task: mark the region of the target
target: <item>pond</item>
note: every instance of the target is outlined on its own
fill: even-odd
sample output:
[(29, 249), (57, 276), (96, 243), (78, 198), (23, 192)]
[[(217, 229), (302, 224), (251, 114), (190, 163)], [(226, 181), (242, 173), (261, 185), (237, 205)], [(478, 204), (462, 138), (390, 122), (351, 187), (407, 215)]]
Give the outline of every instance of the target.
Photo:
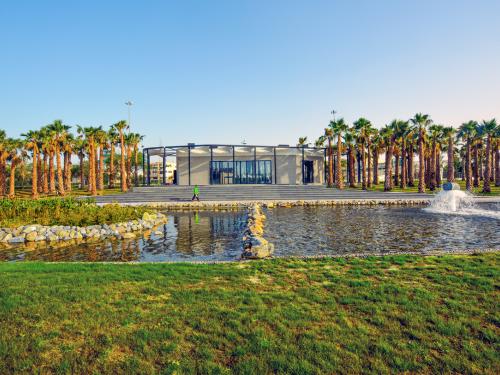
[[(264, 237), (275, 245), (275, 257), (295, 256), (372, 254), (402, 252), (425, 252), (433, 251), (452, 252), (458, 250), (500, 249), (500, 206), (496, 204), (483, 204), (474, 214), (462, 215), (435, 213), (421, 207), (371, 206), (298, 207), (288, 208), (276, 208), (265, 210), (267, 217)], [(108, 240), (94, 243), (64, 244), (47, 244), (30, 249), (20, 245), (0, 249), (0, 261), (114, 261), (118, 262), (207, 261), (237, 260), (241, 253), (241, 241), (246, 219), (246, 211), (167, 212), (168, 223), (158, 229), (163, 235), (152, 233), (148, 236), (129, 240)]]
[[(266, 226), (266, 239), (275, 245), (275, 256), (334, 255), (370, 253), (419, 252), (439, 251), (446, 252), (476, 249), (500, 249), (500, 207), (496, 204), (487, 204), (477, 210), (478, 215), (468, 215), (435, 213), (418, 206), (409, 207), (393, 206), (358, 206), (277, 208), (269, 211)], [(486, 215), (479, 215), (483, 210)]]

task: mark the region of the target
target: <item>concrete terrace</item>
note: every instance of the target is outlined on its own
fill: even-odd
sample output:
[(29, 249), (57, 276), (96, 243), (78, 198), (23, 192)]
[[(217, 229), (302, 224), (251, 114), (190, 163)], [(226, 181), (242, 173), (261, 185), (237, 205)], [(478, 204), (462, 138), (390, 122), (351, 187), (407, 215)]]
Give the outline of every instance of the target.
[[(432, 194), (377, 192), (369, 192), (349, 189), (343, 190), (317, 185), (298, 185), (294, 186), (284, 185), (210, 185), (208, 186), (200, 186), (200, 197), (203, 202), (279, 201), (318, 200), (326, 201), (335, 200), (415, 200), (427, 201), (433, 198)], [(158, 202), (190, 202), (192, 195), (192, 186), (170, 186), (168, 187), (135, 187), (129, 192), (124, 194), (101, 196), (96, 197), (97, 203), (106, 203), (117, 202), (123, 204), (132, 204)]]

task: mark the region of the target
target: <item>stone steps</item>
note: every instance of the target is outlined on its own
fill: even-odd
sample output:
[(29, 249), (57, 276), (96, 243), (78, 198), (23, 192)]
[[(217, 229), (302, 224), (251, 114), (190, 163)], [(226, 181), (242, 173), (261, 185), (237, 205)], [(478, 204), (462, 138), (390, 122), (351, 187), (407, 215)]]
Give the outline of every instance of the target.
[[(200, 198), (204, 201), (241, 201), (245, 200), (249, 201), (256, 200), (313, 200), (348, 199), (418, 199), (432, 197), (424, 194), (370, 192), (351, 190), (340, 190), (317, 185), (299, 185), (295, 186), (285, 185), (213, 185), (209, 186), (200, 186)], [(101, 203), (116, 201), (125, 203), (132, 202), (148, 202), (189, 201), (192, 196), (192, 186), (172, 186), (170, 187), (135, 187), (132, 191), (125, 194), (97, 197), (97, 201)]]

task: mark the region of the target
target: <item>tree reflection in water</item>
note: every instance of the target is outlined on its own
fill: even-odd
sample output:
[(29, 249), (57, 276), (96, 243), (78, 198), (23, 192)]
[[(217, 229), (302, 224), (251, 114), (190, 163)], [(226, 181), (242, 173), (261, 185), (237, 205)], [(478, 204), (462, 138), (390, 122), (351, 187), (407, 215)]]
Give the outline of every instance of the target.
[(214, 260), (227, 260), (236, 259), (241, 254), (241, 237), (246, 218), (246, 214), (242, 211), (207, 211), (179, 212), (168, 213), (168, 223), (152, 230), (143, 233), (132, 239), (92, 241), (75, 240), (60, 242), (28, 243), (24, 245), (0, 244), (0, 261), (77, 261), (102, 262), (111, 261), (120, 262), (143, 261)]

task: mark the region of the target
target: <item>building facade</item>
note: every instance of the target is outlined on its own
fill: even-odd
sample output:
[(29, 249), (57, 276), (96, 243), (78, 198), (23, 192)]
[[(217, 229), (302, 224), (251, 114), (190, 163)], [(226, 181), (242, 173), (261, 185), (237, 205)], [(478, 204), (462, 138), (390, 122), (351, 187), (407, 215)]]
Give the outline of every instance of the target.
[[(287, 145), (269, 146), (229, 145), (201, 145), (189, 144), (185, 146), (173, 146), (143, 149), (144, 155), (145, 185), (152, 185), (154, 180), (153, 165), (157, 165), (158, 161), (152, 161), (152, 158), (159, 158), (163, 170), (169, 163), (166, 158), (175, 158), (176, 169), (174, 173), (173, 183), (179, 185), (273, 184), (290, 185), (313, 184), (325, 184), (325, 160), (326, 152), (324, 148), (302, 147), (291, 147)], [(169, 184), (165, 178), (162, 184)], [(158, 175), (164, 175), (161, 171)]]

